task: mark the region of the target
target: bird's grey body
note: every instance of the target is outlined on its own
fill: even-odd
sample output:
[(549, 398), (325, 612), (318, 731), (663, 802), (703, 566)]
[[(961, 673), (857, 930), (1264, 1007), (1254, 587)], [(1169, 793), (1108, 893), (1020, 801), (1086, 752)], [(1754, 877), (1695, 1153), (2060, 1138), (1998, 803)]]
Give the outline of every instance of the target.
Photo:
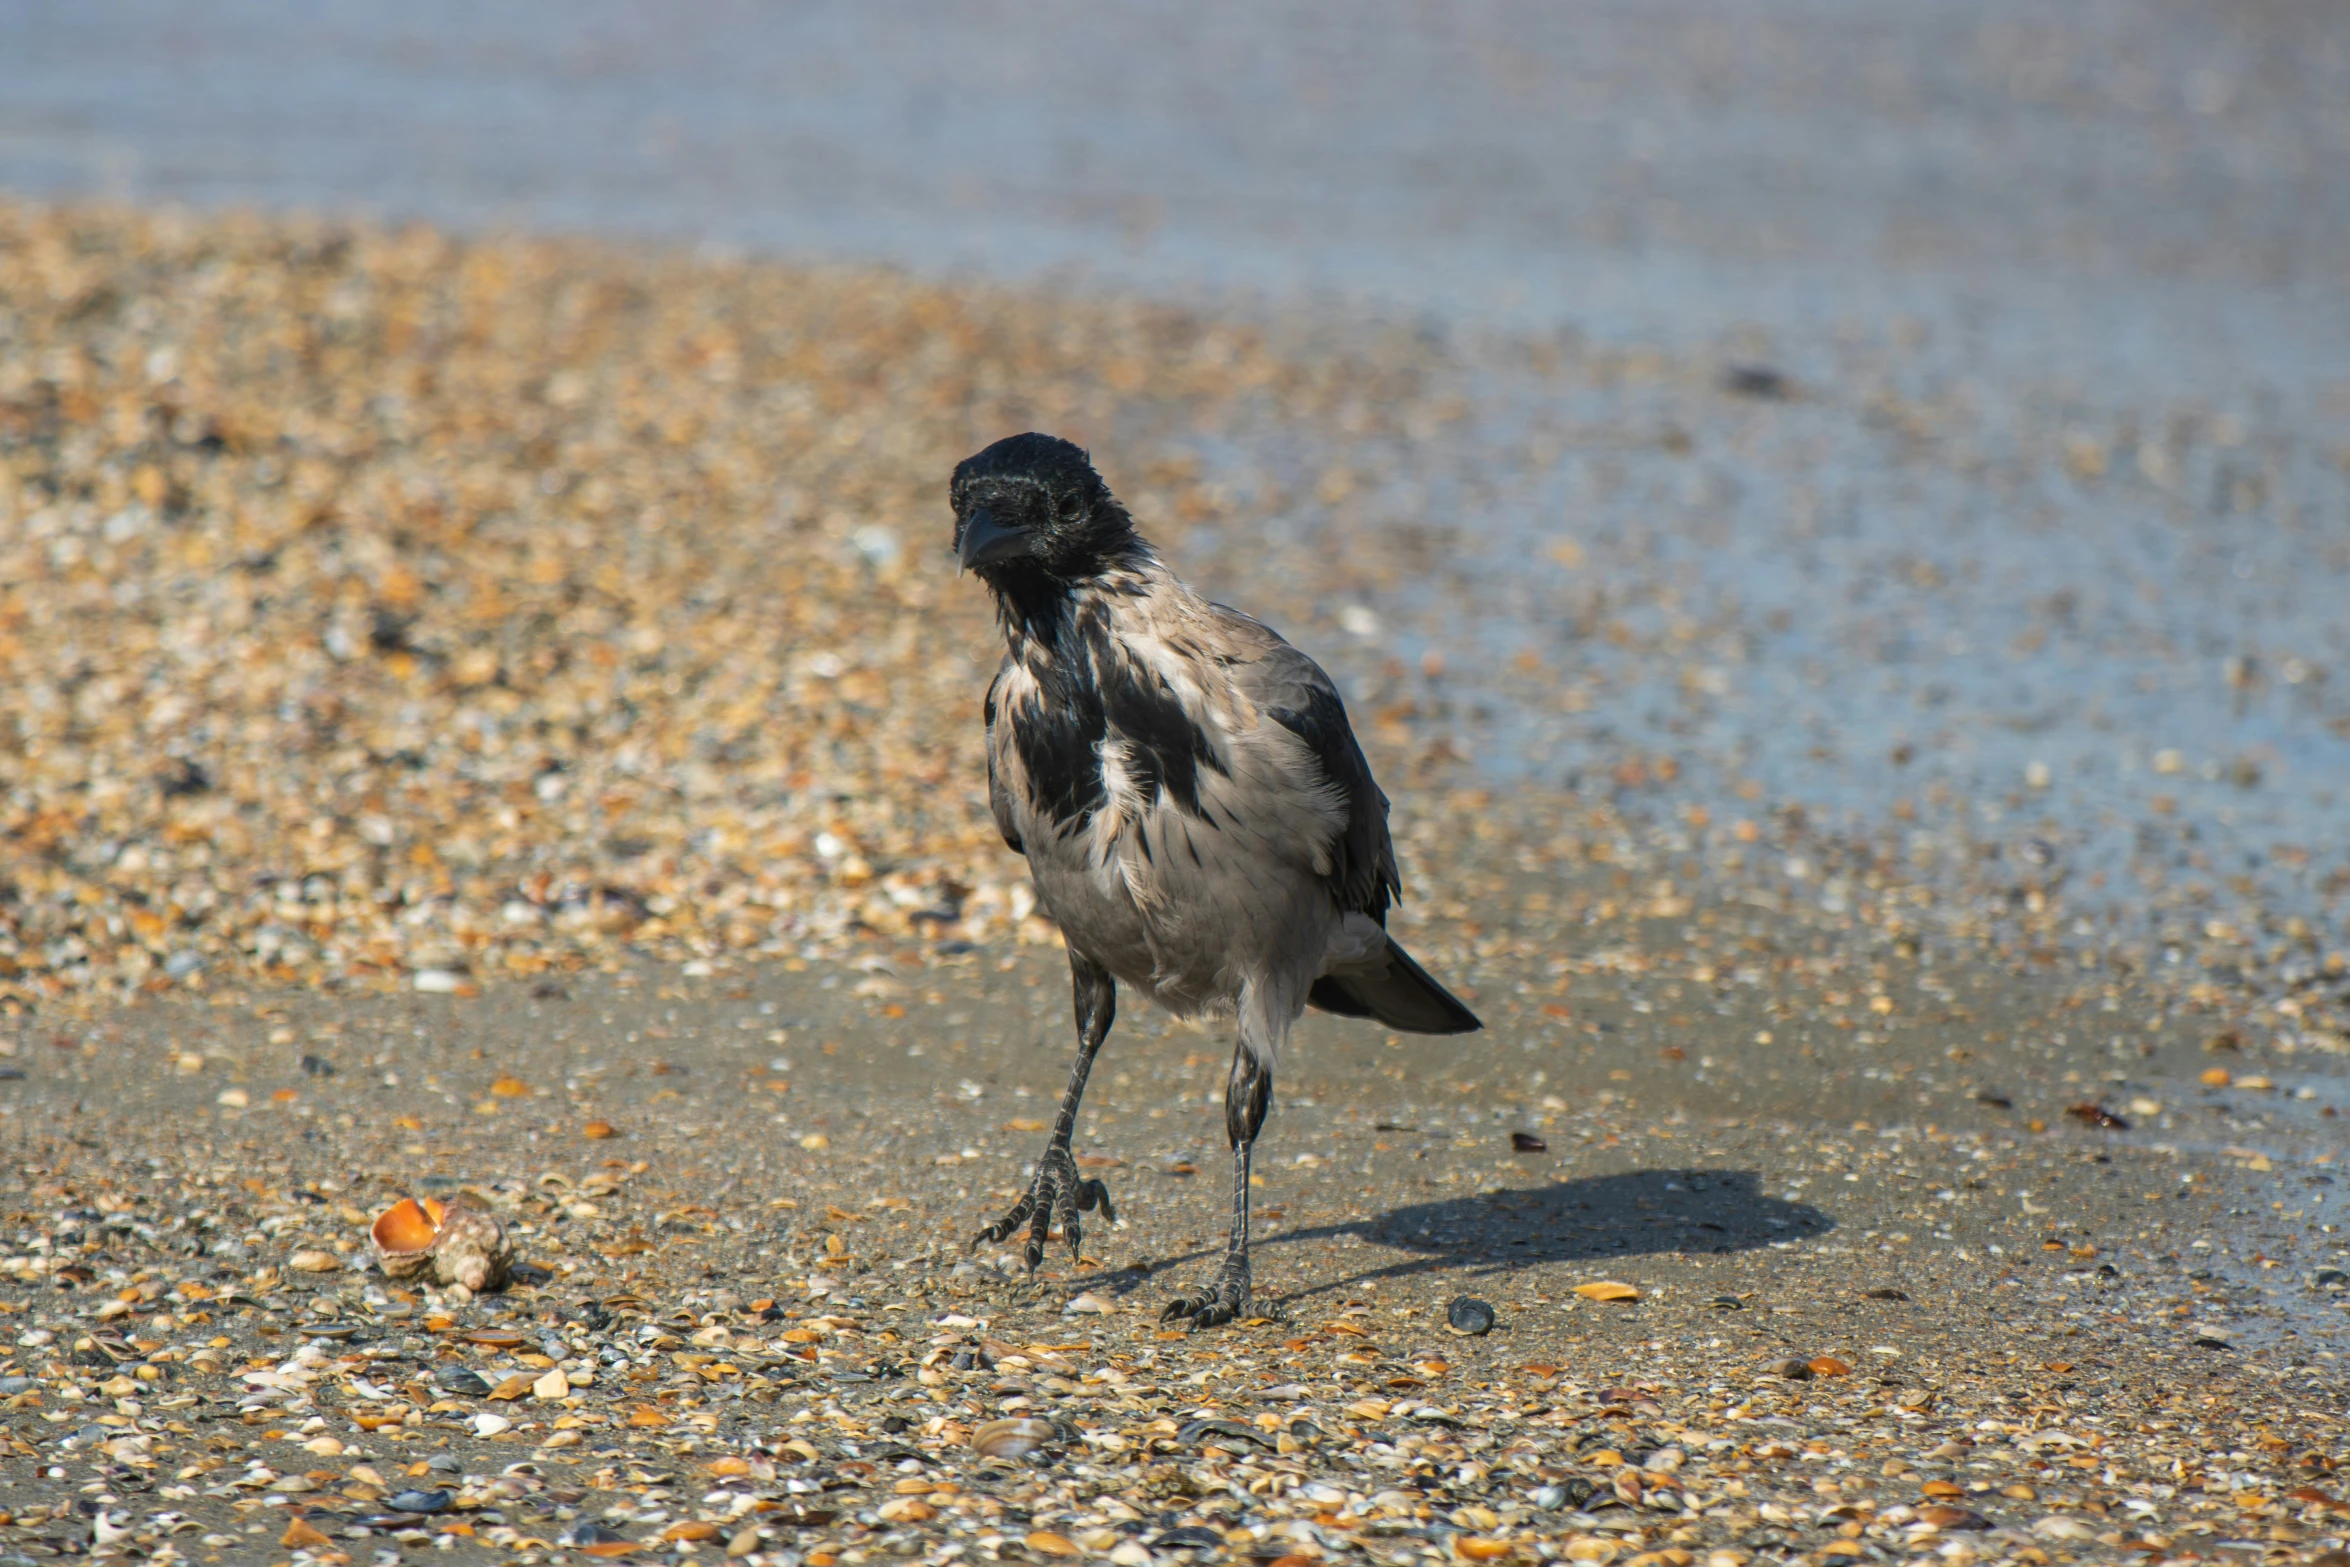
[(1327, 674), (1263, 624), (1195, 595), (1160, 560), (1075, 446), (1029, 434), (997, 443), (958, 467), (953, 486), (958, 555), (994, 592), (1008, 652), (985, 700), (991, 809), (1008, 846), (1025, 855), (1041, 906), (1060, 928), (1069, 951), (1080, 1053), (1030, 1194), (976, 1239), (999, 1240), (1027, 1227), (1026, 1264), (1034, 1269), (1055, 1220), (1075, 1252), (1083, 1211), (1111, 1211), (1103, 1183), (1079, 1178), (1070, 1149), (1076, 1111), (1123, 981), (1179, 1015), (1230, 1012), (1239, 1031), (1225, 1094), (1227, 1131), (1235, 1153), (1232, 1240), (1207, 1288), (1176, 1297), (1166, 1312), (1208, 1327), (1251, 1308), (1247, 1238), (1250, 1158), (1288, 1035), (1308, 1005), (1424, 1033), (1469, 1032), (1478, 1021), (1385, 933), (1385, 913), (1400, 888), (1386, 808)]
[[(1325, 776), (1307, 741), (1273, 715), (1300, 713), (1337, 695), (1323, 671), (1264, 625), (1194, 594), (1154, 559), (1145, 557), (1108, 582), (1081, 590), (1076, 614), (1097, 624), (1073, 649), (1099, 666), (1073, 674), (1104, 690), (1144, 684), (1164, 690), (1195, 723), (1205, 744), (1189, 800), (1151, 782), (1150, 736), (1124, 733), (1113, 708), (1097, 742), (1101, 801), (1088, 809), (1057, 817), (1033, 787), (1018, 744), (1021, 719), (1053, 699), (1053, 660), (1068, 655), (1033, 638), (1017, 637), (989, 692), (990, 803), (1007, 840), (1022, 846), (1040, 902), (1073, 949), (1177, 1015), (1234, 1014), (1243, 1046), (1268, 1070), (1274, 1067), (1316, 979), (1384, 957), (1385, 932), (1368, 908), (1395, 876), (1384, 806), (1365, 770), (1336, 780)], [(1340, 879), (1342, 839), (1357, 812), (1375, 824), (1367, 863), (1349, 886)]]

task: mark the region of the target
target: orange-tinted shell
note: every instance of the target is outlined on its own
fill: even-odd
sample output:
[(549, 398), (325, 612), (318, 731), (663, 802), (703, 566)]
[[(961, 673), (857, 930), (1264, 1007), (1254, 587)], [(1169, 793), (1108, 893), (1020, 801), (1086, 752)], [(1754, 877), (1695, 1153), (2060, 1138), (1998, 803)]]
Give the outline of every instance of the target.
[(428, 1252), (438, 1237), (447, 1212), (440, 1202), (431, 1198), (407, 1198), (388, 1209), (374, 1221), (371, 1234), (379, 1253), (386, 1258)]

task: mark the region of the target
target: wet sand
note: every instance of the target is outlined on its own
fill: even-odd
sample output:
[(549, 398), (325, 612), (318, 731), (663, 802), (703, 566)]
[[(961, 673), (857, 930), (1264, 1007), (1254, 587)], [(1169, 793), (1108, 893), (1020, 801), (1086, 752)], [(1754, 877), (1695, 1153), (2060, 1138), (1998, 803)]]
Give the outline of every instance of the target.
[[(449, 996), (171, 998), (38, 1039), (8, 1095), (19, 1198), (11, 1407), (18, 1540), (70, 1540), (89, 1525), (40, 1515), (79, 1494), (201, 1559), (248, 1560), (298, 1513), (335, 1547), (533, 1545), (600, 1518), (616, 1540), (694, 1539), (747, 1552), (1089, 1554), (1631, 1557), (1645, 1550), (1748, 1557), (2310, 1554), (2336, 1543), (2345, 1328), (2334, 1138), (2279, 1114), (2277, 1091), (2203, 1091), (2199, 1042), (2170, 1033), (2130, 1069), (2160, 1113), (2077, 1082), (2045, 1042), (2080, 1024), (2064, 987), (1962, 969), (1940, 1016), (1886, 1024), (1887, 1040), (1787, 1020), (1823, 1000), (1801, 977), (1747, 996), (1690, 996), (1512, 957), (1475, 971), (1489, 1034), (1440, 1046), (1319, 1021), (1302, 1031), (1259, 1165), (1261, 1321), (1198, 1336), (1160, 1330), (1159, 1303), (1212, 1260), (1224, 1210), (1219, 1037), (1130, 1014), (1103, 1060), (1076, 1145), (1120, 1210), (1026, 1281), (1008, 1254), (958, 1244), (1017, 1195), (1058, 1091), (1066, 1041), (1064, 966), (1049, 946), (685, 977), (663, 964)], [(525, 1282), (459, 1306), (366, 1273), (365, 1218), (411, 1192), (476, 1203), (515, 1229)], [(971, 1444), (999, 1419), (1042, 1419), (1040, 1456), (990, 1463)], [(1450, 1334), (1446, 1308), (1464, 1294), (1493, 1307), (1489, 1336)], [(2085, 1094), (2140, 1118), (2124, 1132), (2066, 1118)], [(556, 1403), (520, 1389), (550, 1369), (587, 1371)], [(400, 1517), (387, 1496), (441, 1490), (445, 1515)], [(1577, 1295), (1602, 1282), (1638, 1291), (1631, 1303)]]

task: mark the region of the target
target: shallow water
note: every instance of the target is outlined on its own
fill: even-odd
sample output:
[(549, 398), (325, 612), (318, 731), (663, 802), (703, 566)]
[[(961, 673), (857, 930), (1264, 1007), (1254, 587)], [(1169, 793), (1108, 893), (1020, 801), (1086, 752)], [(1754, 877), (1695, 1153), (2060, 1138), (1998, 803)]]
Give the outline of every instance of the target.
[[(1386, 436), (1280, 418), (1197, 452), (1236, 497), (1278, 489), (1285, 536), (1338, 542), (1360, 526), (1431, 531), (1439, 570), (1266, 603), (1241, 540), (1195, 542), (1196, 570), (1331, 659), (1356, 694), (1397, 683), (1457, 717), (1458, 747), (1498, 776), (1625, 790), (1678, 774), (1657, 802), (1798, 802), (1925, 865), (2007, 852), (2080, 873), (2070, 892), (2135, 917), (2179, 885), (2321, 915), (2339, 910), (2350, 743), (2350, 286), (2350, 36), (2324, 4), (2258, 6), (1801, 3), (1023, 7), (557, 4), (5, 3), (0, 29), (0, 188), (31, 194), (296, 207), (724, 244), (792, 258), (883, 262), (934, 275), (1053, 279), (1324, 321), (1343, 338), (1402, 323), (1460, 417)], [(1724, 390), (1728, 365), (1767, 365), (1785, 380)], [(1792, 896), (1837, 896), (1789, 864), (1779, 872)], [(1314, 498), (1335, 467), (1357, 475), (1344, 499)]]
[(1957, 9), (1914, 0), (1609, 4), (1079, 6), (507, 4), (104, 1), (62, 7), (12, 0), (0, 7), (0, 183), (18, 189), (317, 207), (722, 241), (787, 253), (1027, 276), (1074, 266), (1113, 284), (1261, 289), (1285, 304), (1319, 293), (1469, 320), (1708, 338), (1733, 325), (1818, 330), (1920, 310), (2006, 358), (2201, 384), (2214, 370), (2262, 380), (2338, 377), (2350, 326), (2300, 309), (2341, 289), (2350, 47), (2329, 6), (2084, 3), (2057, 17), (2011, 0)]

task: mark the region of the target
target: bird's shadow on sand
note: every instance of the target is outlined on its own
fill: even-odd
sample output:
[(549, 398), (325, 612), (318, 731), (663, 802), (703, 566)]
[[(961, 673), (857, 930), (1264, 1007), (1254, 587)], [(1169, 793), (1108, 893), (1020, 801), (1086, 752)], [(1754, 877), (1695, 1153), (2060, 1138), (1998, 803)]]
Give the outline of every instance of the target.
[[(1836, 1227), (1833, 1217), (1810, 1205), (1769, 1196), (1754, 1170), (1673, 1168), (1581, 1177), (1400, 1206), (1363, 1219), (1288, 1229), (1260, 1228), (1253, 1243), (1260, 1253), (1306, 1242), (1334, 1243), (1342, 1248), (1367, 1244), (1411, 1255), (1350, 1272), (1282, 1297), (1290, 1302), (1340, 1290), (1360, 1282), (1456, 1272), (1479, 1277), (1546, 1263), (1591, 1262), (1662, 1253), (1692, 1256), (1741, 1252), (1816, 1237)], [(1086, 1288), (1116, 1296), (1132, 1295), (1169, 1271), (1214, 1255), (1207, 1248), (1083, 1276)]]
[(1832, 1217), (1808, 1205), (1769, 1196), (1753, 1170), (1679, 1168), (1638, 1170), (1493, 1191), (1402, 1206), (1361, 1220), (1282, 1231), (1263, 1238), (1266, 1248), (1310, 1242), (1366, 1243), (1413, 1254), (1303, 1293), (1314, 1294), (1360, 1279), (1409, 1277), (1441, 1272), (1494, 1273), (1542, 1263), (1599, 1261), (1655, 1253), (1694, 1255), (1733, 1253), (1820, 1235), (1835, 1227)]

